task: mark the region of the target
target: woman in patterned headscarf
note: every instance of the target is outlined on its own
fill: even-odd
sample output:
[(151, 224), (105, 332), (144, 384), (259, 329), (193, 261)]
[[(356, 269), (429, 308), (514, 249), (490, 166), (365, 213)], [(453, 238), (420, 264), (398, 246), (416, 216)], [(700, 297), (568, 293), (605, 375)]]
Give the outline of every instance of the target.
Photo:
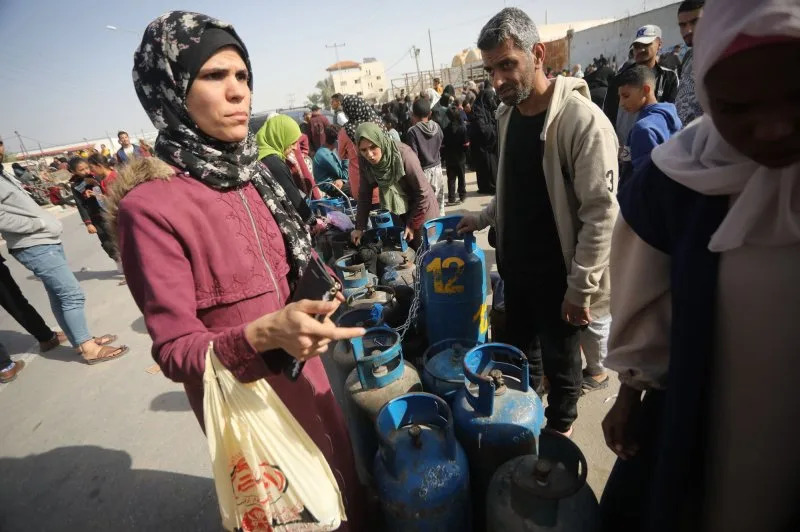
[[(355, 133), (358, 126), (363, 123), (370, 122), (377, 124), (381, 129), (385, 130), (382, 120), (370, 105), (360, 97), (348, 95), (343, 98), (341, 108), (347, 119), (347, 123), (340, 129), (338, 139), (338, 151), (341, 159), (348, 161), (348, 177), (351, 193), (355, 199), (359, 200), (360, 182), (360, 162)], [(371, 198), (371, 205), (377, 205), (379, 201), (377, 188)]]
[[(125, 275), (134, 298), (143, 313), (153, 344), (153, 355), (167, 377), (183, 384), (198, 421), (203, 424), (203, 377), (206, 351), (211, 343), (220, 362), (243, 383), (265, 378), (329, 461), (346, 501), (350, 530), (360, 529), (358, 482), (345, 422), (319, 358), (331, 341), (362, 335), (363, 328), (339, 329), (328, 319), (318, 322), (313, 315), (329, 315), (339, 304), (314, 301), (287, 303), (311, 256), (309, 235), (286, 193), (258, 158), (257, 146), (248, 130), (252, 89), (252, 73), (246, 48), (231, 26), (201, 14), (174, 11), (161, 16), (149, 24), (134, 58), (133, 79), (141, 103), (160, 133), (154, 146), (156, 157), (133, 160), (112, 186), (111, 225), (116, 229)], [(306, 362), (297, 381), (288, 380), (282, 372), (292, 357)]]

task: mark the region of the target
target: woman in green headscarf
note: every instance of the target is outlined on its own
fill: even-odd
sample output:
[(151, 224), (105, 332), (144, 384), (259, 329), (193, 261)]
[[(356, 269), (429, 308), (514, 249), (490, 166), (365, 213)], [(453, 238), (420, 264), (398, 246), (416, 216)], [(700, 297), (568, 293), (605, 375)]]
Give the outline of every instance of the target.
[(312, 214), (305, 202), (305, 196), (314, 185), (312, 176), (310, 184), (304, 186), (304, 181), (308, 180), (303, 174), (299, 164), (294, 153), (301, 135), (299, 125), (288, 115), (276, 114), (268, 118), (256, 134), (256, 142), (258, 149), (258, 159), (265, 164), (274, 178), (282, 187), (302, 217), (309, 223), (313, 218)]
[(404, 144), (393, 141), (378, 125), (371, 122), (364, 122), (357, 127), (355, 135), (360, 156), (361, 177), (358, 197), (356, 227), (351, 236), (354, 243), (358, 244), (367, 225), (371, 204), (372, 193), (375, 187), (379, 188), (381, 206), (399, 217), (405, 225), (405, 237), (415, 249), (421, 243), (421, 228), (424, 222), (438, 215), (438, 205), (430, 185), (423, 172), (419, 161), (413, 150)]

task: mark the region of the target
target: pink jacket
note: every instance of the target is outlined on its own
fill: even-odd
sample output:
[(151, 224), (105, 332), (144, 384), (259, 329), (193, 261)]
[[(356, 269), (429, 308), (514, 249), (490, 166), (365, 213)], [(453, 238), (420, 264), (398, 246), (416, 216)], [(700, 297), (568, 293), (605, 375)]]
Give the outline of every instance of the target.
[(349, 503), (348, 514), (354, 517), (350, 530), (358, 530), (358, 508), (351, 503), (358, 498), (358, 482), (345, 422), (320, 359), (307, 361), (300, 378), (294, 383), (283, 376), (281, 369), (285, 354), (277, 352), (257, 353), (244, 337), (245, 326), (260, 317), (284, 307), (290, 296), (287, 274), (289, 270), (283, 238), (270, 212), (253, 186), (248, 184), (237, 190), (219, 192), (186, 175), (164, 178), (173, 169), (156, 159), (137, 159), (123, 171), (115, 184), (114, 205), (111, 209), (111, 228), (117, 232), (123, 267), (132, 295), (143, 313), (153, 344), (152, 354), (167, 377), (184, 385), (191, 405), (199, 421), (203, 424), (202, 379), (207, 348), (211, 342), (219, 359), (241, 382), (251, 382), (264, 377), (324, 454), (340, 480), (340, 486)]

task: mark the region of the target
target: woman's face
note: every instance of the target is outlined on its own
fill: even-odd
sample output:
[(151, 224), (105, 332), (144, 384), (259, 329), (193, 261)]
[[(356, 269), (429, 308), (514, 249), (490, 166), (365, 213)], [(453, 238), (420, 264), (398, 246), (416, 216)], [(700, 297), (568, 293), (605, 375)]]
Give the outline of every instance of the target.
[(187, 95), (187, 108), (190, 117), (206, 135), (224, 142), (239, 142), (247, 137), (251, 95), (248, 83), (249, 74), (245, 64), (235, 47), (224, 47), (208, 59), (200, 69)]
[(382, 149), (364, 137), (359, 142), (359, 152), (370, 164), (375, 165), (379, 163), (382, 157)]
[(105, 169), (101, 166), (89, 163), (88, 164), (88, 168), (91, 174), (100, 176), (105, 175)]
[(742, 154), (763, 165), (772, 168), (781, 168), (800, 161), (800, 76), (785, 75), (768, 81), (761, 76), (741, 76), (745, 72), (784, 72), (787, 65), (797, 65), (800, 60), (800, 43), (782, 43), (762, 46), (736, 54), (720, 61), (710, 69), (705, 78), (705, 84), (709, 97), (711, 114), (715, 125), (724, 139)]
[(81, 162), (76, 165), (74, 172), (74, 175), (81, 177), (89, 177), (91, 174), (90, 169), (88, 163), (84, 162)]
[(297, 146), (299, 139), (287, 147), (284, 152), (284, 155), (287, 156), (295, 150)]

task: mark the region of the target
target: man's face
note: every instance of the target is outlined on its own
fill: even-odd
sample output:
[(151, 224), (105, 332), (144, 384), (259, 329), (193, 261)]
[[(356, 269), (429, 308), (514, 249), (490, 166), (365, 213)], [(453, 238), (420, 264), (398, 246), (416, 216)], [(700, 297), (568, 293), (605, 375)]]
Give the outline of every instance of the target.
[(306, 112), (303, 116), (305, 122), (308, 123), (310, 122), (311, 118), (311, 114), (310, 112)]
[(646, 100), (646, 91), (645, 87), (637, 87), (629, 85), (623, 85), (618, 88), (619, 100), (620, 106), (626, 111), (630, 113), (638, 113), (645, 104)]
[(771, 84), (769, 90), (765, 90), (763, 79), (758, 76), (741, 76), (742, 72), (779, 72), (787, 65), (797, 64), (800, 60), (800, 43), (766, 45), (733, 55), (718, 62), (710, 70), (704, 79), (709, 101), (709, 112), (716, 127), (725, 140), (741, 153), (760, 164), (772, 168), (782, 168), (800, 161), (800, 108), (797, 104), (797, 96), (800, 92), (800, 76), (785, 76), (780, 83)]
[(334, 111), (338, 111), (341, 106), (341, 102), (336, 98), (332, 98), (334, 99), (331, 99), (331, 106), (333, 110)]
[(656, 57), (661, 46), (661, 38), (656, 38), (651, 44), (633, 43), (634, 56), (634, 60), (637, 64), (644, 65), (648, 64)]
[(123, 133), (118, 136), (118, 139), (120, 143), (123, 148), (127, 148), (130, 144), (130, 140), (128, 134)]
[(535, 71), (535, 58), (532, 52), (523, 51), (516, 47), (511, 39), (506, 39), (502, 44), (491, 50), (481, 52), (484, 68), (490, 78), (499, 97), (504, 104), (511, 106), (515, 106), (526, 100), (532, 91)]
[(703, 9), (699, 9), (697, 10), (678, 13), (678, 21), (680, 32), (685, 42), (689, 47), (693, 46), (693, 36), (696, 25), (703, 13)]

